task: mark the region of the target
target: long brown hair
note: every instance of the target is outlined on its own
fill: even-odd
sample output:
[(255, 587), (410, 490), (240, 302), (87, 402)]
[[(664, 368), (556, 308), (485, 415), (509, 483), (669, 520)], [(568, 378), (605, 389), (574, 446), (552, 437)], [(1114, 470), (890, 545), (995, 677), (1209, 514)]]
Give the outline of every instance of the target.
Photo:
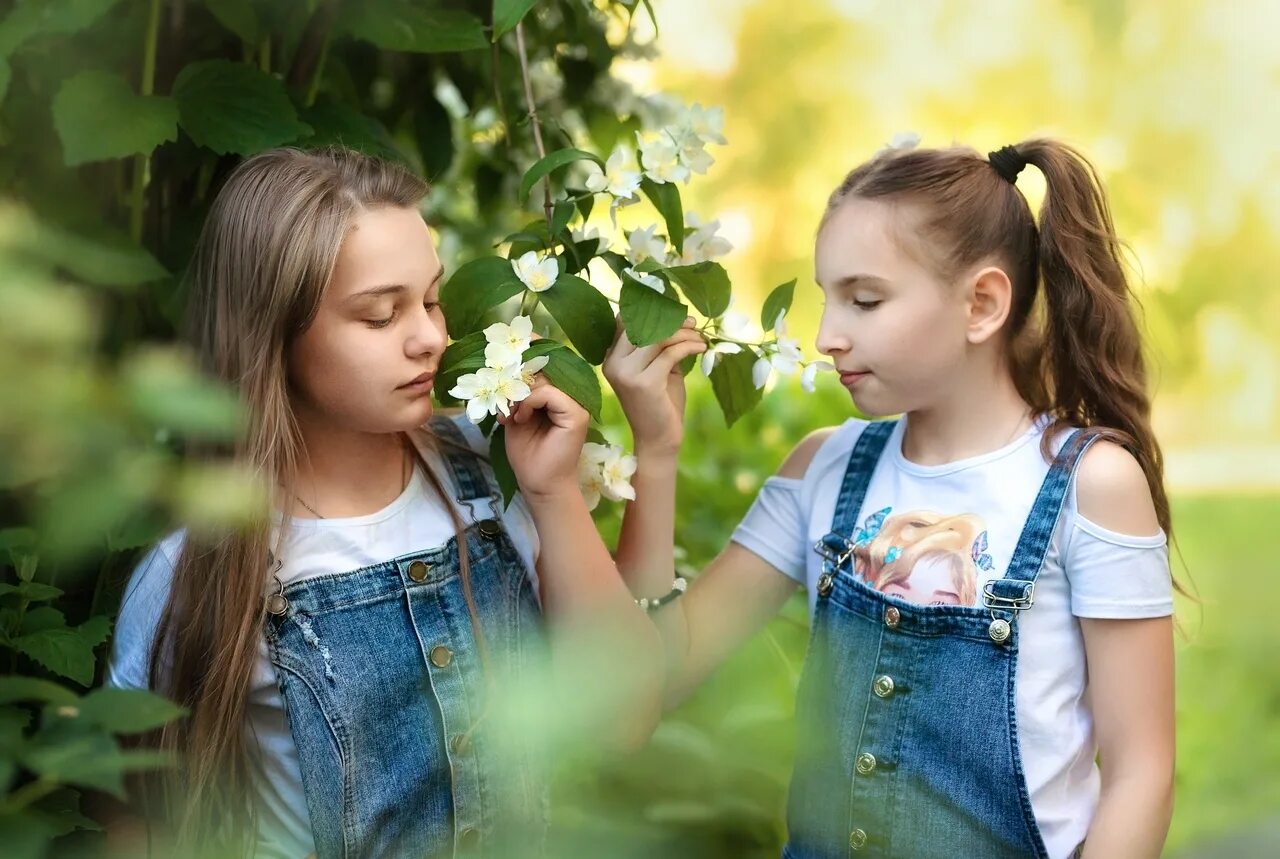
[[(288, 390), (287, 359), (291, 344), (314, 320), (346, 234), (360, 211), (381, 206), (418, 207), (428, 191), (426, 182), (401, 167), (339, 147), (310, 152), (287, 148), (262, 152), (235, 168), (210, 209), (189, 268), (191, 338), (206, 371), (237, 389), (247, 417), (247, 428), (231, 451), (193, 451), (194, 456), (230, 456), (256, 474), (265, 487), (282, 487), (281, 497), (293, 498), (298, 464), (306, 455)], [(193, 854), (247, 854), (257, 822), (252, 798), (259, 769), (246, 721), (248, 697), (264, 628), (264, 597), (270, 578), (269, 551), (278, 556), (289, 525), (287, 510), (273, 546), (268, 521), (235, 533), (208, 536), (188, 530), (149, 660), (152, 687), (186, 707), (190, 715), (162, 730), (155, 742), (176, 754), (178, 765), (163, 793), (166, 820), (179, 844)], [(452, 504), (445, 502), (455, 524), (466, 596), (474, 618), (463, 520)], [(435, 491), (445, 499), (443, 484), (404, 438)]]
[(1121, 443), (1136, 457), (1146, 477), (1161, 527), (1172, 537), (1170, 506), (1163, 479), (1163, 456), (1151, 427), (1146, 369), (1132, 295), (1105, 193), (1095, 167), (1079, 152), (1057, 140), (1031, 139), (1013, 147), (1019, 157), (1042, 171), (1047, 187), (1037, 224), (1025, 196), (984, 158), (969, 148), (887, 150), (852, 171), (830, 197), (827, 216), (847, 198), (891, 199), (920, 205), (924, 255), (937, 274), (948, 281), (984, 260), (999, 260), (1013, 284), (1013, 304), (1005, 333), (1008, 364), (1019, 395), (1035, 410), (1052, 418), (1043, 438), (1046, 458), (1058, 430), (1070, 426), (1093, 428)]

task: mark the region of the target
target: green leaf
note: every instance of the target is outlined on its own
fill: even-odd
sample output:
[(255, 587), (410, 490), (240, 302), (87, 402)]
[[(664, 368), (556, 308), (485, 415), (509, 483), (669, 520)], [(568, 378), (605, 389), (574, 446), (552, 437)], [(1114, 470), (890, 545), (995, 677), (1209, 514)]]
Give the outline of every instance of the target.
[(34, 529), (27, 527), (12, 527), (0, 530), (0, 552), (5, 553), (14, 567), (18, 567), (24, 558), (34, 555), (37, 545), (37, 535)]
[(43, 859), (49, 852), (49, 843), (58, 833), (58, 828), (44, 819), (38, 812), (31, 810), (21, 811), (0, 811), (0, 843), (4, 843), (6, 859)]
[(753, 385), (752, 368), (757, 358), (750, 350), (739, 353), (719, 356), (711, 373), (710, 378), (715, 395), (720, 405), (728, 426), (732, 426), (738, 419), (757, 405), (763, 393)]
[(221, 24), (247, 44), (256, 45), (259, 41), (261, 31), (257, 13), (252, 0), (204, 0), (204, 5)]
[(110, 287), (128, 287), (163, 279), (169, 274), (150, 253), (126, 237), (106, 233), (91, 238), (67, 231), (53, 224), (28, 219), (18, 227), (29, 231), (30, 241), (23, 249), (38, 261), (55, 269), (64, 270), (83, 282)]
[(186, 710), (163, 697), (144, 690), (114, 688), (108, 687), (95, 690), (81, 700), (79, 706), (79, 717), (112, 733), (121, 734), (134, 734), (157, 728), (183, 715)]
[(12, 75), (10, 66), (5, 58), (0, 57), (0, 102), (2, 102), (6, 94)]
[(669, 238), (679, 254), (683, 252), (684, 230), (685, 230), (682, 204), (679, 191), (675, 183), (656, 183), (646, 177), (641, 180), (641, 190), (647, 196), (664, 219)]
[(776, 287), (765, 300), (761, 314), (761, 325), (766, 332), (770, 331), (775, 327), (779, 314), (788, 312), (792, 304), (794, 296), (794, 290), (797, 280), (793, 279)]
[(479, 20), (464, 12), (435, 8), (413, 0), (364, 0), (364, 2), (346, 4), (336, 29), (390, 51), (425, 53), (455, 52), (488, 48), (490, 43)]
[(561, 253), (557, 255), (562, 273), (574, 274), (586, 268), (590, 261), (598, 252), (601, 240), (594, 238), (573, 242), (566, 245)]
[(171, 757), (162, 753), (147, 751), (121, 751), (115, 741), (108, 735), (100, 733), (69, 733), (58, 731), (43, 737), (37, 734), (37, 741), (25, 748), (20, 759), (28, 768), (49, 780), (106, 791), (121, 799), (124, 795), (122, 774), (129, 771), (159, 768), (171, 764)]
[(551, 235), (555, 236), (559, 236), (566, 227), (568, 223), (577, 208), (572, 201), (567, 200), (563, 200), (556, 203), (553, 209), (552, 220), (550, 230)]
[(468, 373), (472, 373), (485, 366), (484, 352), (487, 345), (487, 339), (481, 330), (449, 344), (442, 357), (436, 373), (434, 391), (437, 397), (442, 403), (451, 404), (457, 401), (447, 392), (456, 385), (459, 377)]
[(594, 420), (599, 422), (602, 403), (602, 396), (598, 378), (593, 367), (580, 356), (564, 345), (551, 340), (535, 341), (524, 353), (523, 362), (542, 355), (548, 356), (548, 362), (542, 372), (554, 386), (574, 399), (586, 409)]
[(38, 678), (14, 675), (0, 677), (0, 705), (20, 701), (36, 701), (61, 705), (76, 705), (79, 699), (72, 691), (52, 681)]
[(298, 121), (296, 112), (281, 81), (254, 67), (241, 63), (218, 59), (192, 63), (183, 68), (175, 80), (173, 94), (177, 102), (182, 127), (196, 143), (220, 154), (234, 153), (248, 155), (310, 135), (313, 129)]
[(232, 439), (243, 425), (243, 409), (236, 395), (229, 389), (200, 375), (183, 354), (167, 347), (151, 346), (128, 357), (120, 369), (126, 401), (136, 415), (154, 426), (171, 430), (183, 437), (209, 439)]
[(539, 299), (585, 359), (591, 364), (598, 365), (602, 363), (615, 335), (616, 325), (610, 301), (587, 281), (572, 274), (562, 274), (551, 288), (540, 294)]
[(524, 285), (516, 275), (510, 261), (494, 256), (475, 259), (459, 268), (441, 289), (441, 302), (445, 312), (448, 332), (452, 337), (459, 338), (481, 329), (486, 312), (517, 295), (524, 289)]
[(505, 447), (505, 427), (499, 426), (490, 437), (490, 445), (489, 450), (491, 466), (503, 495), (504, 509), (509, 506), (512, 498), (518, 490), (518, 481), (507, 455)]
[(598, 156), (580, 149), (566, 148), (551, 153), (534, 164), (527, 170), (521, 182), (519, 199), (523, 202), (527, 197), (536, 183), (554, 171), (576, 161), (589, 160), (604, 168), (604, 163)]
[(379, 158), (404, 163), (405, 157), (395, 144), (391, 135), (381, 123), (357, 109), (323, 96), (313, 105), (305, 110), (301, 119), (314, 130), (313, 136), (305, 141), (306, 146), (312, 148), (335, 145), (357, 150)]
[(150, 154), (158, 145), (177, 139), (178, 106), (170, 97), (138, 95), (121, 76), (101, 71), (84, 71), (64, 82), (52, 102), (53, 120), (61, 141), (65, 163), (69, 166), (121, 158), (137, 154)]
[(582, 217), (584, 223), (588, 220), (594, 207), (595, 195), (584, 190), (580, 189), (578, 190), (570, 190), (570, 193), (574, 195), (576, 204)]
[(681, 302), (633, 281), (628, 277), (624, 277), (620, 295), (620, 315), (629, 340), (637, 346), (651, 345), (669, 337), (679, 329), (688, 315), (688, 307)]
[(0, 57), (6, 57), (28, 40), (37, 36), (73, 34), (85, 30), (92, 25), (121, 0), (23, 0), (15, 5), (0, 24)]
[(54, 829), (55, 837), (65, 835), (76, 830), (102, 831), (102, 827), (97, 823), (80, 812), (80, 793), (74, 789), (64, 788), (40, 800), (34, 804), (33, 812)]
[(111, 620), (107, 616), (99, 615), (90, 618), (80, 625), (78, 629), (80, 634), (89, 646), (94, 647), (106, 642), (111, 630)]
[(536, 4), (537, 0), (494, 0), (493, 7), (493, 41), (497, 41), (501, 36), (515, 27), (529, 10)]
[(706, 317), (718, 317), (728, 309), (731, 289), (727, 273), (720, 264), (713, 262), (702, 262), (692, 265), (670, 267), (663, 270), (682, 287), (685, 296), (695, 308)]
[(6, 583), (0, 583), (0, 597), (9, 594), (16, 594), (22, 599), (32, 602), (37, 602), (55, 599), (63, 594), (63, 590), (50, 585), (32, 582), (24, 582), (18, 586)]
[(52, 628), (62, 628), (67, 626), (65, 617), (61, 611), (51, 606), (39, 606), (28, 609), (23, 615), (20, 630), (21, 635)]
[(455, 147), (452, 130), (452, 119), (439, 100), (431, 94), (421, 96), (412, 116), (413, 129), (427, 180), (436, 181), (447, 172), (455, 157)]
[(92, 647), (76, 628), (50, 628), (15, 638), (10, 642), (13, 648), (26, 655), (58, 675), (70, 678), (83, 686), (88, 686), (93, 680), (95, 661)]

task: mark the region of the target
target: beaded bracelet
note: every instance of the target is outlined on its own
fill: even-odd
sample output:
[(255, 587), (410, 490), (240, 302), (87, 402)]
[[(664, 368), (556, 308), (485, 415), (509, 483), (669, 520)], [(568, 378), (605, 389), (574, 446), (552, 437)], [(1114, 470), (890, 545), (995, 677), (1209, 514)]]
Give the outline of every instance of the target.
[(651, 612), (672, 601), (684, 593), (687, 588), (687, 579), (678, 576), (674, 579), (672, 591), (661, 597), (652, 599), (642, 597), (635, 600), (636, 604), (645, 612)]

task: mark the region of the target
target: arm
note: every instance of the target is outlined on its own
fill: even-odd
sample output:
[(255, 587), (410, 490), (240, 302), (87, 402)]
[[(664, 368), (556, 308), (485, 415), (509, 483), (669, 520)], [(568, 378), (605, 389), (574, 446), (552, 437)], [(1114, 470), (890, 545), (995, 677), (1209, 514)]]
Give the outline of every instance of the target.
[[(1087, 859), (1115, 856), (1158, 857), (1166, 837), (1172, 810), (1174, 759), (1174, 683), (1171, 617), (1138, 619), (1082, 619), (1092, 708), (1099, 747), (1102, 785), (1099, 805), (1087, 837), (1083, 856)], [(1136, 460), (1123, 447), (1100, 441), (1084, 456), (1077, 477), (1078, 508), (1083, 516), (1107, 529), (1126, 534), (1147, 535), (1157, 533), (1159, 525), (1145, 476)]]
[[(633, 485), (637, 497), (626, 507), (619, 544), (618, 568), (634, 595), (656, 597), (669, 593), (674, 579), (674, 542), (676, 457), (683, 435), (684, 381), (678, 366), (683, 357), (706, 349), (696, 331), (689, 330), (690, 321), (682, 331), (663, 343), (638, 349), (629, 343), (621, 328), (603, 370), (617, 394), (633, 430), (638, 463)], [(667, 675), (664, 699), (668, 707), (674, 706), (773, 616), (795, 590), (796, 582), (744, 547), (731, 542), (698, 577), (685, 595), (651, 615), (665, 646)], [(813, 434), (800, 443), (780, 469), (779, 476), (800, 478), (830, 429)]]
[(594, 679), (598, 688), (600, 677), (584, 677), (582, 672), (616, 671), (625, 665), (625, 681), (609, 687), (619, 700), (608, 701), (610, 740), (627, 749), (645, 741), (657, 722), (663, 674), (661, 640), (619, 577), (616, 566), (600, 536), (578, 486), (577, 465), (587, 431), (588, 415), (572, 398), (540, 379), (529, 396), (504, 419), (506, 450), (539, 537), (540, 549), (537, 562), (543, 607), (550, 631), (556, 687), (551, 694), (567, 694)]

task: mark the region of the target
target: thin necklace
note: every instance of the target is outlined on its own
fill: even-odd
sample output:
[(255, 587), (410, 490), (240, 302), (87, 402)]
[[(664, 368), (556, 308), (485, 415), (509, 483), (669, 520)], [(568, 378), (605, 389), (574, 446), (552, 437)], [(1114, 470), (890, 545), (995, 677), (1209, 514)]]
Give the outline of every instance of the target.
[[(407, 484), (408, 462), (408, 451), (406, 447), (403, 451), (401, 480), (400, 485), (400, 491), (402, 494)], [(299, 496), (295, 494), (295, 499), (306, 509), (319, 519), (327, 519), (314, 508), (308, 504)]]

